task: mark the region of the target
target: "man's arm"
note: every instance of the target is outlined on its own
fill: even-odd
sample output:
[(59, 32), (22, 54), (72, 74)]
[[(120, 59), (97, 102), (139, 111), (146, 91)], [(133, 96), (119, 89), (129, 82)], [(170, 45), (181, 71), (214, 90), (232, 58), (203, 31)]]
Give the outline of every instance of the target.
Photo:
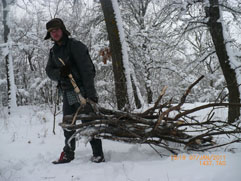
[[(71, 52), (75, 62), (78, 68), (84, 88), (86, 93), (86, 97), (91, 99), (98, 99), (94, 84), (95, 70), (94, 66), (90, 58), (87, 47), (82, 43), (74, 40), (72, 43), (71, 48)], [(99, 100), (95, 101), (97, 102)]]
[(48, 61), (45, 69), (46, 73), (51, 80), (57, 81), (61, 79), (60, 72), (60, 68), (56, 67), (53, 63), (51, 52), (50, 52)]

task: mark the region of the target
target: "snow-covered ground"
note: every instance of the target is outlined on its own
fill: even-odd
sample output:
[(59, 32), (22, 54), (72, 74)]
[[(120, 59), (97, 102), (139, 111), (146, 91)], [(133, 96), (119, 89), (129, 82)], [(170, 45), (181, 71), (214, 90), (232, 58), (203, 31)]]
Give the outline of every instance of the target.
[[(105, 140), (103, 140), (103, 146), (106, 159), (105, 163), (96, 164), (89, 161), (91, 154), (91, 149), (89, 144), (85, 145), (82, 141), (77, 142), (76, 159), (68, 164), (54, 165), (50, 162), (58, 158), (64, 144), (63, 132), (59, 126), (56, 126), (56, 136), (52, 132), (53, 117), (48, 109), (36, 107), (28, 106), (26, 107), (19, 107), (10, 117), (6, 116), (6, 110), (2, 110), (0, 114), (0, 181), (205, 181), (241, 181), (241, 144), (236, 144), (229, 146), (224, 152), (224, 148), (200, 154), (199, 156), (204, 155), (225, 155), (226, 165), (216, 165), (216, 161), (212, 161), (213, 165), (200, 165), (200, 160), (190, 160), (188, 157), (194, 153), (182, 154), (180, 156), (186, 156), (186, 160), (172, 160), (173, 155), (163, 150), (158, 150), (169, 156), (159, 157), (154, 150), (146, 145), (133, 145)], [(221, 117), (227, 115), (223, 110), (219, 112)], [(61, 115), (59, 115), (57, 122), (61, 122)], [(235, 153), (228, 151), (232, 149)], [(201, 115), (206, 113), (201, 111)]]

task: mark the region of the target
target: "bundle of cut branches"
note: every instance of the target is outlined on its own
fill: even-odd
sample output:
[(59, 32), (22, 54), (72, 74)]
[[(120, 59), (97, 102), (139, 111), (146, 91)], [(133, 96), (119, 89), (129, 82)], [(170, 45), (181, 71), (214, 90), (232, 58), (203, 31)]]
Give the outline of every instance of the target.
[[(141, 113), (134, 113), (123, 111), (107, 109), (99, 106), (90, 101), (89, 103), (94, 107), (95, 112), (96, 113), (90, 116), (70, 115), (65, 116), (60, 124), (64, 129), (73, 130), (77, 130), (73, 137), (89, 136), (90, 138), (95, 137), (117, 141), (132, 143), (155, 145), (166, 149), (172, 153), (177, 154), (179, 149), (171, 147), (171, 143), (176, 143), (184, 146), (183, 147), (191, 150), (202, 151), (241, 141), (240, 132), (241, 134), (240, 122), (231, 123), (218, 119), (214, 119), (215, 109), (222, 107), (233, 106), (237, 106), (241, 107), (241, 104), (217, 103), (210, 103), (184, 111), (183, 106), (191, 89), (204, 77), (202, 76), (192, 84), (188, 88), (181, 98), (179, 104), (172, 104), (172, 100), (162, 103), (160, 102), (165, 94), (167, 87), (164, 87), (159, 97), (155, 103), (154, 106)], [(212, 108), (208, 115), (206, 115), (206, 119), (201, 121), (189, 115), (207, 108)], [(217, 137), (221, 135), (233, 136), (228, 141), (221, 143), (217, 143)], [(90, 122), (78, 124), (69, 124), (76, 120), (94, 120)]]

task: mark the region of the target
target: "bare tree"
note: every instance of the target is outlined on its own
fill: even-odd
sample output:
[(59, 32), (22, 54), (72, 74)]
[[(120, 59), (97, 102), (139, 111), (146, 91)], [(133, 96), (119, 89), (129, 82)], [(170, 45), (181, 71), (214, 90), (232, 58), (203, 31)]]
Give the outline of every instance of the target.
[(12, 113), (11, 112), (11, 109), (15, 108), (17, 106), (16, 101), (16, 92), (15, 88), (13, 64), (12, 53), (12, 42), (10, 34), (10, 30), (9, 23), (10, 23), (9, 14), (10, 5), (15, 2), (14, 1), (14, 0), (9, 1), (5, 0), (2, 0), (3, 10), (3, 17), (4, 35), (4, 40), (6, 52), (5, 53), (5, 63), (7, 82), (8, 100), (8, 114)]
[[(148, 5), (150, 4), (151, 0), (141, 0), (137, 1), (131, 0), (129, 1), (122, 1), (123, 6), (130, 10), (130, 15), (133, 17), (137, 24), (137, 28), (141, 31), (145, 29), (146, 27), (145, 22), (145, 18), (147, 11)], [(149, 84), (151, 75), (150, 70), (148, 67), (148, 66), (149, 61), (144, 59), (146, 59), (145, 54), (151, 53), (149, 52), (148, 51), (148, 46), (147, 44), (149, 43), (147, 38), (146, 37), (142, 37), (144, 38), (144, 41), (141, 46), (142, 50), (143, 51), (139, 52), (141, 55), (142, 63), (144, 63), (145, 71), (144, 75), (145, 77), (145, 81), (144, 81), (147, 97), (147, 101), (149, 104), (152, 103), (153, 99), (153, 94), (150, 83)], [(133, 24), (133, 21), (131, 21), (129, 26), (133, 26), (130, 24)]]
[[(235, 70), (231, 67), (230, 62), (230, 57), (227, 50), (225, 43), (225, 39), (223, 33), (223, 29), (222, 24), (223, 23), (219, 22), (220, 16), (219, 4), (219, 0), (209, 0), (210, 6), (206, 8), (206, 14), (208, 18), (209, 16), (209, 20), (207, 24), (209, 28), (216, 51), (217, 56), (225, 78), (229, 92), (229, 102), (232, 103), (240, 103), (240, 97), (239, 86), (237, 82), (237, 76)], [(239, 118), (240, 114), (240, 108), (238, 107), (233, 106), (229, 106), (228, 116), (228, 120), (229, 122), (233, 122)]]
[[(117, 103), (118, 109), (122, 109), (126, 106), (131, 107), (131, 100), (128, 90), (129, 88), (129, 91), (133, 91), (128, 86), (128, 76), (125, 72), (127, 68), (125, 66), (124, 68), (123, 55), (122, 48), (123, 50), (120, 34), (117, 23), (117, 18), (116, 20), (114, 8), (111, 0), (100, 0), (105, 19), (108, 35), (112, 57), (113, 73), (114, 71), (115, 87), (116, 95), (117, 99)], [(137, 95), (134, 99), (138, 99)], [(130, 78), (129, 76), (130, 80), (131, 82), (131, 76)], [(133, 88), (136, 89), (136, 86)], [(132, 83), (133, 85), (133, 80)]]

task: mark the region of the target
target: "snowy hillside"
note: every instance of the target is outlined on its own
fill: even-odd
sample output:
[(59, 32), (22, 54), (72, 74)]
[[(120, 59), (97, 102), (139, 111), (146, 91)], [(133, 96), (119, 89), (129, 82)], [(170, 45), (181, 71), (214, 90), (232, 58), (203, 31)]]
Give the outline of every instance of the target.
[[(89, 161), (91, 155), (91, 149), (88, 143), (86, 147), (82, 140), (77, 143), (76, 155), (76, 159), (68, 164), (54, 165), (50, 162), (58, 158), (64, 144), (64, 139), (63, 132), (59, 126), (56, 126), (56, 136), (52, 132), (52, 123), (53, 117), (47, 108), (29, 107), (19, 107), (9, 118), (6, 116), (7, 110), (0, 112), (0, 141), (1, 145), (0, 152), (0, 180), (3, 181), (185, 181), (241, 181), (241, 176), (240, 172), (241, 166), (241, 145), (237, 144), (213, 151), (200, 154), (195, 153), (183, 154), (178, 156), (186, 156), (186, 160), (173, 160), (174, 156), (163, 150), (157, 150), (167, 156), (160, 157), (151, 147), (145, 145), (133, 145), (105, 140), (103, 142), (103, 146), (106, 159), (105, 163), (96, 164)], [(222, 165), (217, 165), (216, 161), (212, 161), (212, 165), (200, 165), (200, 160), (189, 160), (193, 154), (201, 156), (222, 155), (226, 162)], [(220, 116), (227, 114), (220, 110)], [(59, 115), (57, 123), (62, 119)]]

